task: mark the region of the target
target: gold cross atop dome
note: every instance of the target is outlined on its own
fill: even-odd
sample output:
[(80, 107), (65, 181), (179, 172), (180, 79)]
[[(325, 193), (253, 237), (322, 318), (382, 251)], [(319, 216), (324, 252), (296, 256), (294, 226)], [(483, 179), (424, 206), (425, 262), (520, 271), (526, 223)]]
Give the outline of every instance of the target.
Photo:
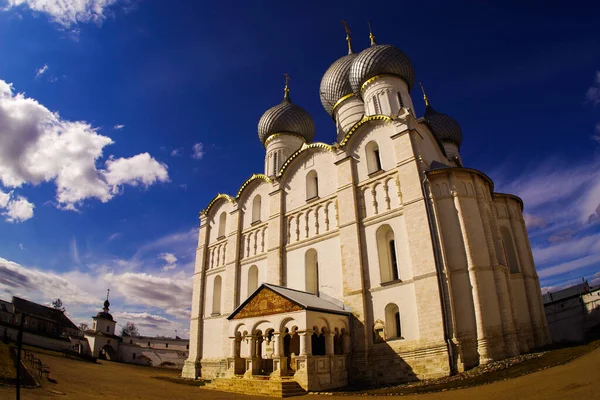
[(353, 52), (351, 41), (351, 32), (349, 27), (346, 22), (346, 21), (343, 20), (341, 21), (345, 29), (346, 35), (346, 39), (348, 46), (348, 54), (352, 54)]
[(375, 39), (375, 35), (373, 34), (371, 26), (370, 21), (368, 21), (369, 31), (370, 32), (369, 36), (371, 43), (371, 45), (376, 45)]
[(426, 106), (429, 106), (429, 103), (428, 98), (425, 91), (423, 86), (421, 82), (419, 82), (419, 84), (421, 88), (423, 95), (423, 96), (425, 103)]

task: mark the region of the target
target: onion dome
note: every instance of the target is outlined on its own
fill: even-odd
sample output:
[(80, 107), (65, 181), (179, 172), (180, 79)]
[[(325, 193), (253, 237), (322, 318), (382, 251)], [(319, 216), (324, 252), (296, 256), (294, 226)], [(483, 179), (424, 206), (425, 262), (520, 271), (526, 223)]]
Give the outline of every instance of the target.
[(333, 110), (340, 100), (349, 95), (353, 95), (353, 91), (349, 81), (349, 73), (352, 62), (357, 56), (352, 49), (350, 31), (344, 20), (342, 22), (346, 30), (346, 38), (348, 45), (348, 55), (342, 57), (335, 61), (326, 71), (321, 81), (320, 88), (320, 96), (322, 105), (330, 116), (333, 116)]
[(106, 319), (112, 321), (113, 321), (113, 318), (111, 314), (107, 312), (101, 311), (103, 312), (99, 312), (96, 316), (96, 318)]
[(281, 103), (267, 110), (260, 119), (258, 125), (258, 134), (260, 141), (264, 144), (268, 137), (277, 133), (287, 133), (299, 135), (304, 138), (306, 142), (311, 142), (314, 137), (314, 123), (309, 113), (301, 107), (292, 103), (289, 94), (289, 90), (286, 77), (285, 95)]
[(431, 129), (433, 134), (442, 142), (450, 142), (454, 143), (459, 147), (462, 145), (462, 132), (460, 127), (456, 120), (445, 114), (438, 112), (431, 106), (423, 88), (421, 84), (423, 92), (426, 108), (424, 115), (425, 120)]
[(108, 309), (110, 305), (110, 302), (107, 300), (109, 299), (105, 300), (104, 304), (104, 308)]
[(352, 62), (358, 55), (354, 53), (350, 53), (334, 62), (326, 71), (321, 81), (320, 88), (320, 96), (322, 105), (330, 116), (332, 116), (334, 107), (339, 100), (354, 93), (349, 81), (349, 73)]
[(403, 79), (407, 83), (409, 92), (414, 85), (415, 77), (414, 70), (411, 62), (404, 52), (392, 45), (376, 45), (374, 34), (370, 33), (371, 46), (359, 53), (352, 63), (350, 70), (349, 79), (353, 92), (360, 97), (361, 95), (360, 91), (362, 86), (367, 80), (379, 75), (394, 75)]

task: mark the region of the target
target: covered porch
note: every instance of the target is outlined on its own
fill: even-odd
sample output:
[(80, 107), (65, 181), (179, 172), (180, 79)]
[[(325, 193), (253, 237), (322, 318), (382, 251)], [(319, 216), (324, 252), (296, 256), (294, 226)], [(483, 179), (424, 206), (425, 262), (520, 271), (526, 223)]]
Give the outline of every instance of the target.
[(329, 389), (346, 386), (348, 382), (347, 359), (351, 349), (351, 342), (349, 332), (350, 320), (350, 311), (341, 304), (337, 304), (312, 294), (268, 284), (263, 284), (241, 305), (229, 316), (230, 324), (230, 352), (227, 362), (229, 376), (250, 379), (279, 380), (293, 378), (304, 390), (311, 391)]

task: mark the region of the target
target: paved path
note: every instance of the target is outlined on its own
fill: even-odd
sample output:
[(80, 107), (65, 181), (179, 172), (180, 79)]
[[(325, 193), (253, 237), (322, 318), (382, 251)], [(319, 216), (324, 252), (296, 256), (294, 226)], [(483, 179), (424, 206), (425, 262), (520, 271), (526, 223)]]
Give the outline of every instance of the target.
[[(23, 390), (21, 398), (27, 400), (56, 398), (61, 399), (137, 399), (159, 400), (237, 399), (257, 400), (261, 397), (246, 396), (210, 391), (190, 386), (180, 385), (151, 378), (158, 375), (172, 375), (176, 372), (166, 372), (150, 368), (107, 362), (92, 364), (45, 355), (38, 355), (51, 369), (51, 375), (57, 383), (44, 382), (43, 388)], [(472, 388), (420, 395), (402, 396), (403, 399), (420, 400), (484, 399), (489, 400), (566, 399), (600, 399), (600, 348), (569, 363), (537, 372), (517, 378)], [(14, 399), (14, 388), (0, 387), (0, 399)], [(331, 399), (332, 396), (307, 395), (293, 399)], [(338, 399), (364, 399), (364, 396), (338, 397)], [(58, 395), (48, 390), (65, 393)]]

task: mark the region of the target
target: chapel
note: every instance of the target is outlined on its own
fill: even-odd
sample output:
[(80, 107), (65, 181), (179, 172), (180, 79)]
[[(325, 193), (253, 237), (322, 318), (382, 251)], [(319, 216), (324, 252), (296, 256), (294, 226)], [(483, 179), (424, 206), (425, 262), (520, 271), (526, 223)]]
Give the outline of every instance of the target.
[(325, 390), (362, 382), (373, 384), (442, 377), (486, 363), (514, 356), (550, 342), (537, 274), (523, 217), (523, 201), (516, 195), (494, 192), (494, 182), (483, 172), (464, 165), (460, 153), (463, 137), (460, 125), (453, 118), (433, 108), (424, 92), (425, 114), (417, 117), (411, 95), (416, 89), (415, 73), (409, 57), (396, 46), (377, 43), (372, 32), (370, 47), (354, 53), (347, 28), (348, 53), (332, 63), (323, 75), (320, 87), (321, 104), (333, 121), (329, 143), (313, 142), (315, 127), (310, 114), (292, 101), (287, 78), (282, 101), (265, 112), (258, 122), (258, 137), (265, 149), (264, 171), (250, 175), (235, 194), (218, 194), (201, 212), (193, 288), (189, 354), (181, 376), (246, 380), (292, 380), (306, 391)]

